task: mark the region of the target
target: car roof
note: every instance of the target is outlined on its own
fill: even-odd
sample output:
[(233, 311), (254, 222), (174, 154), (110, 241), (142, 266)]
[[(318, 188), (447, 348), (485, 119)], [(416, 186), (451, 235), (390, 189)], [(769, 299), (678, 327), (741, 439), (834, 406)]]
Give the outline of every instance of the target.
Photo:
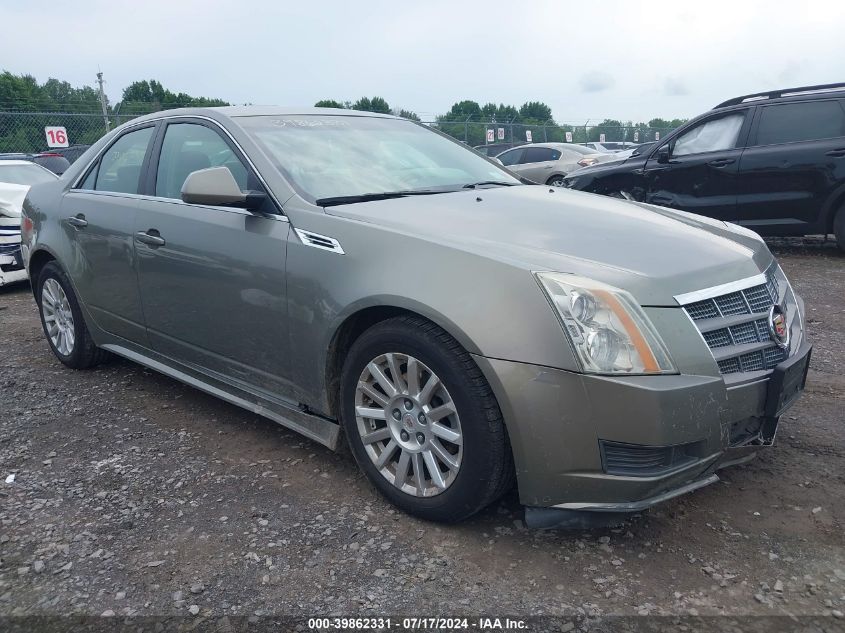
[(783, 89), (765, 92), (755, 93), (732, 98), (715, 106), (713, 110), (737, 106), (753, 105), (760, 102), (779, 102), (795, 100), (804, 100), (815, 97), (822, 98), (833, 98), (842, 97), (845, 92), (845, 83), (834, 83)]
[(394, 115), (335, 108), (297, 107), (267, 106), (228, 106), (208, 108), (181, 108), (164, 110), (141, 116), (131, 120), (133, 124), (145, 121), (176, 116), (210, 116), (214, 118), (224, 117), (233, 118), (255, 116), (268, 116), (313, 115), (386, 118), (404, 120)]

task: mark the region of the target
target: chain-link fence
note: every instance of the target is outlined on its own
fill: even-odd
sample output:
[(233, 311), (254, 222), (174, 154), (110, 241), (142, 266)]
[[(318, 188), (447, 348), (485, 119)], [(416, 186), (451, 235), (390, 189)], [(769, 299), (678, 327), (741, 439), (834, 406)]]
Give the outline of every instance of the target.
[(616, 126), (557, 123), (553, 121), (542, 123), (508, 122), (498, 122), (494, 120), (448, 120), (443, 118), (426, 123), (473, 147), (488, 145), (512, 146), (529, 142), (565, 142), (581, 144), (595, 142), (635, 144), (655, 141), (666, 136), (673, 128), (651, 127), (642, 125)]
[(67, 130), (67, 138), (70, 145), (93, 143), (107, 132), (107, 120), (109, 130), (129, 120), (140, 114), (110, 114), (107, 119), (102, 114), (54, 112), (0, 112), (0, 152), (37, 152), (49, 150), (44, 128), (51, 126), (61, 126)]
[[(549, 121), (541, 124), (510, 121), (504, 123), (493, 120), (471, 120), (456, 121), (441, 118), (436, 121), (423, 122), (471, 146), (492, 145), (505, 149), (510, 146), (530, 142), (562, 142), (585, 143), (589, 142), (640, 143), (655, 140), (665, 136), (671, 129), (636, 126), (569, 125)], [(55, 112), (0, 112), (0, 152), (37, 152), (47, 150), (48, 146), (45, 134), (45, 126), (61, 126), (67, 129), (68, 144), (91, 144), (101, 137), (106, 131), (142, 114), (138, 112), (130, 114), (109, 114), (107, 118), (103, 114)]]

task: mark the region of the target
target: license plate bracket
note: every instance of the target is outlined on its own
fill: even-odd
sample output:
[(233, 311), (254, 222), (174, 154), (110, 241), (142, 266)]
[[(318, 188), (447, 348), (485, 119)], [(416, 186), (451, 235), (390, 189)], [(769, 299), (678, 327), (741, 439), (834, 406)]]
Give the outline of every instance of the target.
[(775, 367), (769, 381), (765, 410), (765, 416), (770, 417), (778, 417), (793, 404), (805, 387), (812, 347), (810, 344), (804, 344), (795, 355)]

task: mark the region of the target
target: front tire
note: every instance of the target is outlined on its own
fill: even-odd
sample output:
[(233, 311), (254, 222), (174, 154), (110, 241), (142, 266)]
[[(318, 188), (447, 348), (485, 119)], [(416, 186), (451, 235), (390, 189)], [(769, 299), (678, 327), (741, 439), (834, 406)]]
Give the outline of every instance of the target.
[(85, 323), (82, 312), (72, 286), (66, 275), (56, 262), (50, 262), (45, 265), (36, 281), (37, 287), (36, 296), (43, 329), (48, 342), (53, 352), (60, 361), (67, 366), (76, 369), (84, 369), (103, 361), (107, 356), (107, 352), (99, 349), (95, 346)]
[(455, 522), (471, 516), (501, 496), (512, 483), (512, 458), (500, 409), (486, 380), (468, 353), (440, 327), (420, 317), (408, 316), (389, 319), (370, 328), (355, 341), (346, 359), (341, 378), (341, 420), (352, 452), (360, 468), (389, 501), (406, 512), (432, 521)]

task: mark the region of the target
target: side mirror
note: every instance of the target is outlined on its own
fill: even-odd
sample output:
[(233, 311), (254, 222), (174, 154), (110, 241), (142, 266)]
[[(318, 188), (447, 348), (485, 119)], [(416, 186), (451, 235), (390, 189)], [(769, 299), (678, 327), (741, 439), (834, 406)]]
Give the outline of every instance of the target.
[(669, 144), (665, 144), (659, 148), (656, 155), (657, 157), (657, 162), (664, 164), (669, 162), (670, 154), (670, 149)]
[(255, 192), (245, 192), (240, 189), (229, 169), (221, 166), (194, 171), (188, 175), (181, 189), (181, 199), (187, 203), (217, 206), (229, 206), (253, 210), (257, 210), (262, 204), (266, 197), (263, 193)]

